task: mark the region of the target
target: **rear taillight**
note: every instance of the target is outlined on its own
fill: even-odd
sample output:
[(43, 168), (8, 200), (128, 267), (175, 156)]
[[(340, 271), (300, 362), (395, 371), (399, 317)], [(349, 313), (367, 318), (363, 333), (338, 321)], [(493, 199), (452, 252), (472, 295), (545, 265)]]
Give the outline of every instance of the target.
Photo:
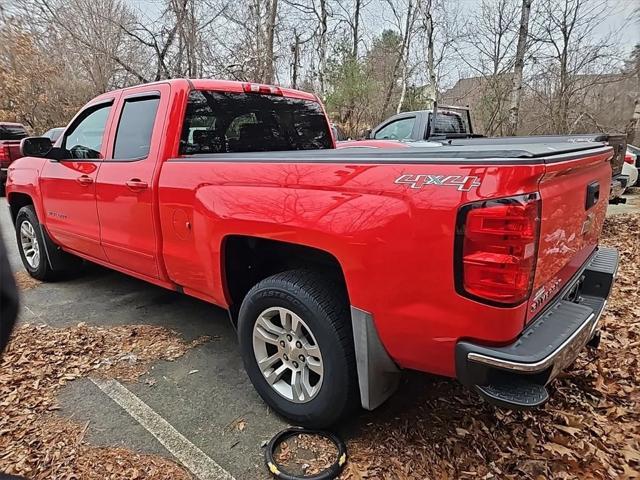
[(6, 166), (10, 163), (9, 150), (9, 146), (7, 145), (0, 145), (0, 165), (5, 166)]
[(540, 224), (540, 199), (538, 193), (520, 196), (477, 202), (463, 206), (459, 211), (456, 232), (455, 259), (456, 289), (460, 294), (481, 302), (502, 306), (513, 306), (521, 303), (530, 297), (535, 271)]
[(628, 151), (625, 155), (624, 160), (627, 163), (633, 165), (635, 164), (635, 155), (629, 152)]
[(272, 95), (283, 96), (281, 89), (278, 87), (267, 85), (251, 83), (243, 83), (243, 91), (246, 93), (252, 93)]

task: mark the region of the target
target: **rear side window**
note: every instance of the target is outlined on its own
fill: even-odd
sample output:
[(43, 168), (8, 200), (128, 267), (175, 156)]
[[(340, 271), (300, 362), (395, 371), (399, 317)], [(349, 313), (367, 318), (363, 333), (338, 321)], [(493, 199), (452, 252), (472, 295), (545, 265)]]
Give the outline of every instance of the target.
[(321, 107), (317, 102), (280, 96), (244, 93), (231, 93), (193, 90), (190, 94), (180, 144), (180, 154), (187, 155), (195, 154), (325, 149), (333, 147), (328, 123)]
[(19, 140), (28, 136), (28, 134), (24, 126), (18, 125), (0, 124), (0, 140)]
[(150, 150), (152, 134), (159, 102), (159, 97), (155, 96), (130, 99), (125, 101), (116, 133), (113, 158), (114, 161), (124, 161), (142, 159), (147, 157)]

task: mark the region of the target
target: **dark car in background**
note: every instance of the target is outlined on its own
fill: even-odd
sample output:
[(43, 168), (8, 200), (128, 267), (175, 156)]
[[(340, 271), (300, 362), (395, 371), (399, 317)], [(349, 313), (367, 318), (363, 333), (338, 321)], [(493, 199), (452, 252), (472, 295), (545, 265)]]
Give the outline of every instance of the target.
[(26, 129), (22, 124), (7, 122), (0, 122), (0, 194), (4, 194), (4, 188), (6, 181), (8, 167), (12, 162), (21, 156), (20, 151), (20, 141), (29, 135)]

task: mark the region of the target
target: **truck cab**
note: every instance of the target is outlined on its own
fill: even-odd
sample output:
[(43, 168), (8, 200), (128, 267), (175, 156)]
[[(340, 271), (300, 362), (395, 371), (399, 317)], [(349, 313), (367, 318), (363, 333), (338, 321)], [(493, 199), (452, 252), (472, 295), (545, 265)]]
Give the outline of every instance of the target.
[(399, 113), (388, 118), (375, 127), (368, 133), (367, 138), (371, 140), (385, 140), (418, 141), (426, 140), (430, 138), (465, 138), (474, 136), (469, 109), (464, 107), (444, 106), (438, 106), (434, 124), (432, 126), (433, 110), (412, 111)]

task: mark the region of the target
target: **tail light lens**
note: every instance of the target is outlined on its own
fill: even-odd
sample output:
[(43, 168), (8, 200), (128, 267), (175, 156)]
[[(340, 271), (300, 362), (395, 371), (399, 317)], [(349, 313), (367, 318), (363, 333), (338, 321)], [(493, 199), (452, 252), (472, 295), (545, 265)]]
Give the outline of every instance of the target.
[(635, 155), (629, 152), (628, 151), (625, 155), (624, 161), (629, 164), (634, 165), (635, 163)]
[(0, 164), (4, 167), (8, 166), (10, 162), (9, 151), (9, 146), (7, 145), (0, 145)]
[(535, 272), (540, 225), (540, 199), (538, 193), (520, 196), (478, 202), (463, 206), (458, 213), (455, 250), (456, 286), (458, 293), (481, 302), (501, 306), (516, 306), (530, 297)]

